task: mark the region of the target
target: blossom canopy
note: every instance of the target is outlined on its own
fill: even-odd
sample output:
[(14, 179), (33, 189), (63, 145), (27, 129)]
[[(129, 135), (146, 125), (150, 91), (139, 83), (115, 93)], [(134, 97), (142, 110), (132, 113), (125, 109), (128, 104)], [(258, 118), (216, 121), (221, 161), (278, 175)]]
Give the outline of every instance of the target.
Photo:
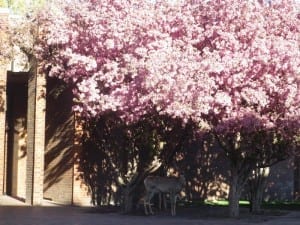
[(290, 125), (299, 130), (300, 101), (299, 80), (300, 66), (300, 23), (299, 8), (297, 2), (290, 0), (280, 0), (267, 3), (257, 0), (248, 1), (238, 0), (195, 1), (189, 0), (180, 2), (125, 0), (74, 0), (71, 5), (65, 1), (50, 5), (47, 11), (42, 12), (39, 17), (41, 38), (35, 50), (39, 58), (43, 63), (43, 69), (51, 76), (57, 77), (72, 85), (75, 98), (74, 110), (88, 117), (97, 117), (109, 111), (116, 111), (125, 121), (135, 121), (144, 115), (153, 111), (181, 118), (185, 121), (191, 119), (198, 122), (206, 120), (219, 132), (230, 132), (243, 127), (253, 131), (258, 127), (269, 128)]

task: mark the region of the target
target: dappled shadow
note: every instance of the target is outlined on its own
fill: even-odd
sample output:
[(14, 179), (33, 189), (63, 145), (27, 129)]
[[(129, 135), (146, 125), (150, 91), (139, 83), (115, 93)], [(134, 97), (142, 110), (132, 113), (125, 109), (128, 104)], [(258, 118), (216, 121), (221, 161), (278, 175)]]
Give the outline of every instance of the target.
[(51, 200), (63, 203), (71, 203), (72, 196), (72, 192), (71, 188), (73, 171), (72, 172), (74, 155), (73, 147), (74, 137), (74, 117), (71, 109), (72, 99), (72, 94), (70, 90), (64, 86), (63, 82), (52, 78), (47, 80), (47, 94), (46, 119), (45, 152), (45, 166), (44, 189), (44, 197)]
[(80, 177), (89, 187), (90, 193), (92, 197), (92, 203), (96, 205), (107, 205), (109, 204), (120, 205), (123, 199), (122, 194), (127, 181), (125, 176), (132, 176), (131, 172), (134, 173), (138, 162), (136, 160), (142, 152), (141, 152), (134, 146), (133, 135), (125, 124), (114, 115), (103, 115), (99, 120), (83, 124), (85, 132), (81, 139), (81, 149), (78, 153), (76, 160), (78, 163), (78, 170), (82, 172)]
[[(293, 195), (294, 183), (294, 173), (293, 175), (294, 169), (294, 158), (291, 158), (284, 161), (278, 163), (271, 167), (270, 171), (270, 175), (268, 177), (266, 182), (266, 186), (264, 192), (264, 201), (292, 201), (294, 197)], [(297, 178), (295, 175), (295, 182)]]
[(228, 162), (224, 156), (224, 154), (213, 140), (212, 135), (208, 134), (203, 134), (203, 136), (192, 139), (188, 139), (185, 143), (183, 150), (185, 150), (177, 153), (183, 155), (179, 158), (178, 163), (181, 169), (186, 176), (187, 182), (186, 190), (187, 200), (190, 201), (196, 201), (201, 202), (207, 199), (212, 200), (226, 199), (228, 194)]
[(138, 183), (135, 187), (133, 199), (134, 209), (138, 209), (144, 192), (143, 180), (150, 172), (145, 172), (149, 164), (157, 157), (161, 163), (151, 174), (165, 176), (171, 172), (185, 175), (187, 181), (185, 191), (187, 197), (182, 201), (201, 201), (215, 195), (217, 199), (225, 199), (228, 191), (227, 178), (227, 165), (222, 154), (217, 146), (207, 146), (212, 145), (209, 141), (210, 136), (202, 136), (203, 134), (196, 133), (195, 124), (190, 123), (186, 126), (179, 120), (161, 116), (145, 120), (133, 125), (128, 126), (118, 119), (117, 115), (110, 114), (104, 115), (99, 119), (83, 125), (83, 129), (87, 132), (82, 136), (82, 149), (77, 156), (77, 160), (79, 167), (79, 171), (82, 172), (80, 177), (89, 187), (90, 193), (92, 197), (92, 203), (96, 205), (109, 205), (107, 204), (119, 205), (123, 204), (125, 187), (132, 180), (136, 179)]
[[(227, 157), (210, 134), (200, 134), (195, 132), (194, 124), (182, 125), (181, 121), (165, 117), (153, 118), (128, 126), (119, 119), (117, 115), (112, 114), (102, 115), (99, 120), (82, 121), (83, 132), (80, 141), (80, 146), (75, 159), (79, 171), (77, 179), (81, 180), (83, 185), (87, 185), (92, 204), (100, 206), (109, 205), (124, 205), (125, 192), (129, 190), (133, 193), (133, 209), (140, 210), (137, 205), (141, 205), (144, 192), (143, 180), (150, 172), (145, 172), (154, 159), (158, 158), (162, 164), (154, 170), (151, 174), (166, 176), (167, 172), (174, 171), (185, 175), (187, 181), (185, 189), (186, 197), (183, 202), (202, 202), (207, 199), (212, 200), (227, 199), (229, 186), (229, 167)], [(60, 187), (64, 191), (63, 179), (70, 179), (63, 176), (70, 171), (73, 161), (72, 141), (74, 137), (73, 122), (68, 113), (63, 114), (52, 112), (49, 123), (58, 123), (58, 127), (47, 126), (47, 145), (51, 146), (51, 151), (46, 153), (46, 168), (45, 189), (46, 193), (52, 187)], [(131, 190), (127, 188), (136, 182)], [(282, 192), (278, 189), (274, 192)], [(62, 182), (61, 186), (56, 185)]]
[(0, 111), (1, 113), (5, 112), (5, 103), (6, 105), (5, 101), (6, 87), (6, 85), (5, 83), (2, 79), (0, 82)]

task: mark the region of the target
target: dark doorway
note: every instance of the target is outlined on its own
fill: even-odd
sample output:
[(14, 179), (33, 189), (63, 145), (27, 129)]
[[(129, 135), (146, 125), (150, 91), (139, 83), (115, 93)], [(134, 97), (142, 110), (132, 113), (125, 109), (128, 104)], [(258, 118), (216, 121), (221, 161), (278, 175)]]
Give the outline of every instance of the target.
[(27, 154), (26, 150), (27, 124), (27, 101), (28, 85), (27, 87), (28, 73), (16, 73), (8, 72), (7, 77), (7, 109), (6, 113), (7, 141), (6, 156), (7, 154), (6, 183), (6, 193), (11, 196), (22, 199), (25, 199), (26, 193), (26, 166)]

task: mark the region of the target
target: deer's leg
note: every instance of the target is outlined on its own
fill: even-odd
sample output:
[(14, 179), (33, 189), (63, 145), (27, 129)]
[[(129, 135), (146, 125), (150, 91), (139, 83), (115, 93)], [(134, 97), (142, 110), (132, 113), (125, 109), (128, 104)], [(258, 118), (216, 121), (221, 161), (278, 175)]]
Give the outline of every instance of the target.
[(174, 216), (176, 215), (176, 193), (174, 192), (170, 192), (170, 196), (171, 210), (171, 215)]
[(160, 192), (159, 193), (159, 209), (161, 212), (162, 208), (164, 210), (168, 209), (167, 208), (166, 193)]
[(174, 194), (174, 211), (173, 209), (174, 213), (174, 217), (176, 214), (176, 206), (177, 198), (177, 194)]
[(144, 198), (144, 209), (145, 215), (148, 215), (147, 205), (148, 203), (147, 192)]
[(144, 209), (145, 215), (146, 215), (150, 214), (148, 212), (148, 207), (150, 207), (150, 198), (149, 197), (150, 193), (147, 191), (145, 196), (144, 199)]
[(159, 197), (159, 204), (158, 202), (159, 206), (159, 211), (161, 211), (162, 207), (161, 208), (162, 204), (162, 197), (163, 193), (161, 192), (158, 193)]
[(167, 209), (167, 202), (166, 195), (167, 194), (163, 193), (163, 198), (164, 208), (165, 212)]
[[(147, 191), (146, 196), (145, 194), (144, 205), (145, 214), (148, 215), (148, 210), (149, 208), (150, 215), (151, 214), (153, 215), (154, 214), (151, 206), (151, 200), (153, 197), (155, 193), (152, 191)], [(147, 205), (148, 207), (148, 208), (147, 210)]]
[(154, 215), (151, 204), (151, 200), (153, 197), (155, 193), (156, 192), (151, 192), (149, 199), (149, 210), (152, 215)]

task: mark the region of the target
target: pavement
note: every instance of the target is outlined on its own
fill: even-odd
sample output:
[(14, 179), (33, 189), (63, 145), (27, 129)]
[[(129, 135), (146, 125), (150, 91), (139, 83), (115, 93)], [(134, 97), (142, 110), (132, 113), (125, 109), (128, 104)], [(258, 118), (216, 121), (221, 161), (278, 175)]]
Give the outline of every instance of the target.
[(141, 213), (136, 215), (125, 215), (119, 212), (107, 211), (98, 211), (97, 208), (83, 207), (61, 206), (50, 202), (46, 202), (41, 206), (37, 207), (33, 206), (29, 206), (24, 203), (6, 196), (0, 197), (0, 225), (251, 225), (255, 224), (264, 225), (300, 225), (300, 211), (288, 211), (280, 215), (259, 216), (245, 217), (241, 219), (234, 219), (223, 217), (208, 217), (195, 214), (191, 215), (179, 208), (177, 211), (177, 215), (173, 217), (168, 213), (162, 213), (152, 216), (145, 216)]

